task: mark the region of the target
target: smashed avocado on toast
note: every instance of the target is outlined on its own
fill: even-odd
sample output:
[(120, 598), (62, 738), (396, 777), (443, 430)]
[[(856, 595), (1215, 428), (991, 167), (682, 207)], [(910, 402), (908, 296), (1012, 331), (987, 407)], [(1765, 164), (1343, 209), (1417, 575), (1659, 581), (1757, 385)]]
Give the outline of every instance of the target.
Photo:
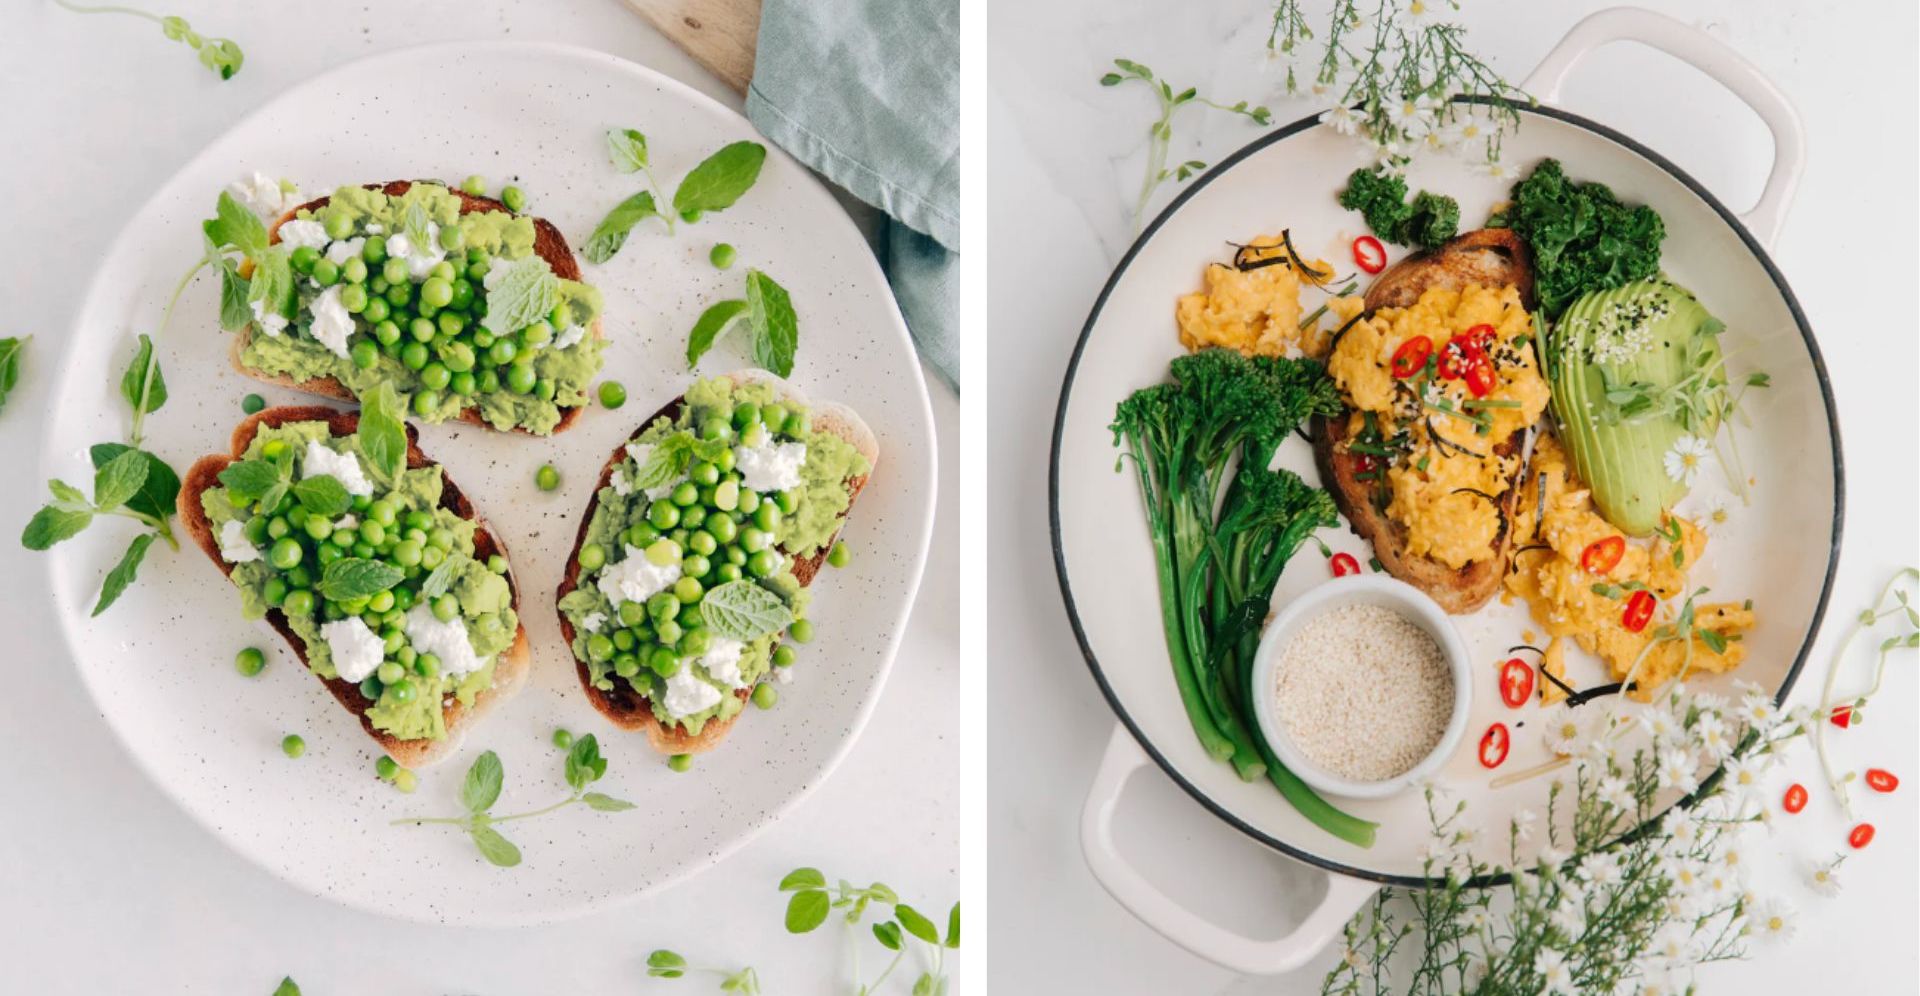
[(579, 263), (558, 228), (543, 219), (514, 213), (502, 202), (431, 181), (402, 181), (347, 187), (299, 205), (269, 223), (267, 244), (244, 262), (250, 317), (241, 319), (230, 350), (235, 369), (255, 379), (351, 403), (382, 382), (393, 386), (415, 416), (431, 423), (453, 419), (498, 430), (544, 435), (570, 428), (587, 402), (587, 388), (602, 364), (601, 296), (581, 279)]
[(205, 455), (190, 468), (179, 493), (177, 511), (189, 535), (240, 591), (246, 616), (267, 619), (305, 665), (395, 761), (412, 769), (450, 754), (469, 725), (524, 684), (530, 665), (529, 641), (517, 615), (518, 592), (503, 548), (458, 486), (418, 448), (415, 429), (400, 422), (392, 393), (384, 390), (370, 400), (367, 415), (311, 405), (269, 408), (245, 418), (233, 432), (230, 453)]
[(622, 729), (641, 731), (663, 755), (689, 755), (710, 750), (725, 737), (758, 685), (791, 664), (794, 651), (783, 643), (809, 640), (808, 591), (879, 458), (878, 440), (858, 415), (843, 405), (811, 403), (796, 389), (766, 371), (750, 370), (696, 382), (614, 450), (602, 470), (557, 590), (560, 630), (572, 650), (583, 687), (595, 708)]
[(1508, 229), (1469, 231), (1432, 251), (1413, 254), (1382, 273), (1365, 295), (1366, 311), (1338, 335), (1328, 362), (1348, 411), (1338, 417), (1316, 417), (1311, 436), (1321, 478), (1357, 534), (1368, 541), (1385, 571), (1427, 593), (1451, 614), (1469, 613), (1493, 597), (1507, 572), (1515, 540), (1511, 526), (1525, 464), (1525, 438), (1549, 400), (1532, 350), (1532, 262), (1525, 243)]

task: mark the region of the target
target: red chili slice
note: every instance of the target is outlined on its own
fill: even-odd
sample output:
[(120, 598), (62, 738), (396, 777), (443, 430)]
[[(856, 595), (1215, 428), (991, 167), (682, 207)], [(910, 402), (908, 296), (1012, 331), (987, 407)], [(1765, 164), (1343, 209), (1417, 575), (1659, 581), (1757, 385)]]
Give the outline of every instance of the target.
[(1431, 339), (1425, 336), (1414, 336), (1401, 344), (1396, 350), (1391, 359), (1390, 368), (1392, 375), (1399, 379), (1405, 379), (1413, 376), (1423, 368), (1432, 352), (1433, 346)]
[(1330, 560), (1331, 571), (1335, 577), (1358, 574), (1360, 569), (1357, 560), (1350, 554), (1342, 552), (1334, 555)]
[(1510, 747), (1510, 738), (1507, 727), (1502, 723), (1494, 723), (1483, 735), (1479, 743), (1478, 754), (1479, 760), (1483, 767), (1490, 769), (1498, 767), (1507, 758)]
[(1852, 705), (1841, 705), (1833, 708), (1830, 717), (1830, 722), (1838, 728), (1846, 729), (1861, 718), (1856, 713)]
[(1896, 790), (1899, 784), (1899, 779), (1890, 772), (1883, 769), (1874, 768), (1866, 770), (1865, 777), (1866, 784), (1875, 791), (1883, 793), (1890, 793)]
[(1353, 457), (1355, 472), (1362, 474), (1371, 472), (1379, 468), (1379, 459), (1369, 454), (1360, 454)]
[(1355, 239), (1352, 245), (1353, 255), (1356, 265), (1369, 274), (1377, 274), (1385, 268), (1387, 258), (1385, 248), (1379, 240), (1369, 235), (1364, 235)]
[(1533, 692), (1535, 681), (1533, 667), (1520, 658), (1511, 658), (1502, 666), (1500, 674), (1500, 693), (1503, 702), (1510, 708), (1519, 708), (1526, 704)]
[(1483, 323), (1473, 326), (1463, 333), (1455, 337), (1466, 345), (1483, 352), (1492, 345), (1497, 336), (1497, 332), (1493, 325)]
[(1783, 809), (1790, 814), (1797, 814), (1803, 810), (1808, 800), (1808, 793), (1805, 787), (1797, 782), (1787, 788), (1783, 801)]
[(1612, 570), (1622, 559), (1625, 547), (1624, 537), (1618, 536), (1611, 536), (1590, 544), (1583, 551), (1580, 561), (1582, 569), (1590, 574), (1603, 575)]
[(1634, 591), (1623, 612), (1621, 621), (1624, 628), (1631, 632), (1640, 632), (1645, 629), (1653, 614), (1657, 601), (1651, 593), (1645, 590)]
[(1865, 847), (1874, 839), (1875, 829), (1871, 823), (1861, 823), (1852, 828), (1847, 838), (1848, 844), (1855, 849), (1860, 849)]
[(1467, 357), (1464, 373), (1464, 380), (1473, 398), (1483, 398), (1490, 394), (1496, 384), (1493, 364), (1484, 354), (1476, 353)]

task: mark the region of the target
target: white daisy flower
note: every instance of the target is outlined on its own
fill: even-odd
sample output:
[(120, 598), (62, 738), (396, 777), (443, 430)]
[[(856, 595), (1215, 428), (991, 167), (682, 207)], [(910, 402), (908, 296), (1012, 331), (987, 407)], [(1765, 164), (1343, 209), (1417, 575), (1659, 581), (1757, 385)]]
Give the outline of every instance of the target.
[(1762, 759), (1768, 755), (1746, 755), (1726, 763), (1723, 784), (1743, 803), (1758, 796), (1763, 787), (1763, 777), (1766, 767)]
[(1407, 9), (1409, 20), (1414, 27), (1423, 29), (1439, 25), (1451, 11), (1446, 0), (1411, 0)]
[(1725, 722), (1715, 713), (1702, 713), (1693, 731), (1703, 752), (1713, 761), (1720, 761), (1730, 755), (1735, 746), (1728, 734)]
[(1675, 788), (1684, 793), (1691, 793), (1698, 787), (1696, 762), (1690, 753), (1674, 749), (1662, 751), (1659, 759), (1658, 784), (1661, 789)]
[(1684, 732), (1678, 720), (1669, 710), (1658, 708), (1649, 708), (1642, 711), (1638, 718), (1639, 725), (1652, 741), (1656, 749), (1668, 747), (1681, 739)]
[(1702, 883), (1701, 871), (1697, 863), (1691, 859), (1673, 858), (1662, 862), (1661, 871), (1671, 883), (1675, 892), (1687, 897), (1695, 895), (1701, 887)]
[(1542, 870), (1551, 872), (1556, 870), (1568, 860), (1570, 856), (1568, 852), (1551, 843), (1541, 848), (1536, 857), (1537, 864)]
[(1507, 180), (1512, 178), (1513, 172), (1506, 164), (1497, 159), (1489, 159), (1475, 167), (1477, 172), (1497, 180)]
[(1600, 781), (1597, 790), (1598, 799), (1622, 812), (1633, 812), (1637, 804), (1637, 800), (1625, 779), (1617, 776), (1608, 776)]
[(1653, 956), (1671, 965), (1691, 964), (1695, 959), (1696, 946), (1691, 932), (1677, 924), (1671, 924), (1661, 929), (1655, 937), (1649, 949)]
[(1581, 861), (1578, 875), (1592, 887), (1603, 889), (1621, 883), (1623, 876), (1617, 857), (1612, 852), (1593, 852)]
[(1737, 879), (1744, 881), (1745, 874), (1750, 866), (1744, 849), (1736, 843), (1726, 846), (1718, 858), (1720, 865)]
[(1783, 713), (1771, 696), (1763, 693), (1743, 695), (1734, 713), (1738, 720), (1763, 735), (1773, 730), (1782, 721)]
[(1697, 436), (1689, 434), (1680, 436), (1662, 460), (1669, 479), (1687, 486), (1692, 485), (1710, 449), (1709, 442)]
[(1707, 502), (1705, 510), (1698, 520), (1698, 524), (1711, 535), (1718, 535), (1724, 532), (1731, 520), (1732, 504), (1725, 496), (1716, 496)]
[(1543, 950), (1535, 957), (1534, 970), (1541, 978), (1544, 993), (1563, 994), (1570, 996), (1576, 992), (1572, 976), (1572, 970), (1566, 963), (1564, 955), (1559, 952), (1551, 950)]
[(1387, 121), (1405, 136), (1416, 139), (1422, 138), (1435, 127), (1438, 102), (1432, 96), (1422, 94), (1413, 96), (1407, 96), (1385, 105)]
[(1398, 173), (1403, 170), (1408, 154), (1404, 146), (1396, 142), (1386, 141), (1377, 144), (1375, 148), (1375, 166), (1390, 173)]
[(1512, 824), (1516, 839), (1520, 842), (1527, 842), (1532, 839), (1538, 818), (1537, 814), (1529, 809), (1521, 809), (1513, 815)]
[(1374, 24), (1372, 18), (1358, 9), (1356, 5), (1351, 17), (1347, 20), (1346, 31), (1351, 34), (1358, 35), (1370, 34), (1373, 30)]
[(1541, 734), (1547, 749), (1557, 757), (1570, 757), (1575, 753), (1579, 743), (1580, 727), (1570, 708), (1562, 702), (1544, 712), (1540, 718)]
[(1679, 850), (1690, 849), (1698, 839), (1698, 825), (1688, 812), (1676, 807), (1669, 810), (1662, 820), (1661, 833)]
[(1818, 894), (1827, 897), (1837, 896), (1841, 890), (1841, 883), (1837, 875), (1837, 869), (1840, 862), (1836, 860), (1828, 863), (1814, 865), (1810, 870), (1808, 877), (1809, 886)]
[(1343, 105), (1337, 105), (1322, 113), (1320, 123), (1330, 127), (1341, 135), (1352, 136), (1358, 133), (1362, 119), (1350, 108)]
[(1586, 931), (1585, 893), (1577, 888), (1569, 887), (1563, 890), (1560, 900), (1549, 917), (1549, 923), (1570, 938), (1576, 938)]
[(1476, 933), (1483, 933), (1491, 928), (1493, 920), (1489, 911), (1483, 907), (1476, 907), (1466, 913), (1464, 921), (1469, 930)]
[(1762, 904), (1748, 916), (1745, 933), (1765, 943), (1779, 944), (1790, 940), (1795, 930), (1795, 922), (1790, 910), (1775, 899)]

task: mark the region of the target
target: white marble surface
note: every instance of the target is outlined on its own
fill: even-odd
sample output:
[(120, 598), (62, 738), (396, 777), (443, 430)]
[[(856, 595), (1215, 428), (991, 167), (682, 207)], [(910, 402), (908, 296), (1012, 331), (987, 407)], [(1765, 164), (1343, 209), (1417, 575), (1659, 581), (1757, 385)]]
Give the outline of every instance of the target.
[[(720, 866), (653, 897), (571, 924), (506, 932), (433, 928), (377, 919), (303, 895), (229, 852), (147, 783), (107, 733), (46, 618), (43, 563), (11, 542), (0, 544), (0, 631), (9, 635), (0, 659), (8, 691), (0, 701), (0, 992), (267, 993), (288, 972), (311, 994), (646, 992), (707, 988), (709, 983), (648, 981), (643, 960), (651, 948), (668, 945), (707, 965), (755, 964), (769, 992), (829, 992), (843, 961), (840, 943), (828, 932), (800, 939), (784, 933), (778, 878), (803, 863), (861, 880), (879, 879), (941, 911), (958, 896), (958, 701), (957, 398), (929, 375), (941, 445), (940, 512), (921, 596), (876, 716), (839, 771), (791, 816)], [(1, 335), (35, 334), (25, 376), (0, 417), (0, 450), (15, 467), (34, 463), (41, 443), (41, 408), (91, 264), (149, 189), (243, 114), (294, 82), (364, 54), (438, 39), (513, 37), (591, 45), (673, 75), (737, 108), (740, 101), (615, 0), (557, 4), (480, 0), (301, 5), (192, 0), (166, 5), (205, 32), (238, 39), (248, 58), (238, 78), (222, 84), (151, 25), (122, 18), (80, 17), (35, 0), (11, 10), (0, 43), (0, 133), (11, 137), (1, 165), (0, 296), (8, 305)], [(43, 499), (43, 482), (15, 480), (0, 490), (0, 521), (17, 530)]]
[[(1094, 297), (1128, 242), (1152, 101), (1143, 89), (1104, 90), (1094, 82), (1115, 55), (1133, 58), (1218, 100), (1270, 100), (1280, 124), (1316, 109), (1278, 98), (1279, 78), (1262, 70), (1268, 4), (1254, 0), (1174, 5), (1146, 0), (1067, 0), (1046, 5), (996, 0), (989, 29), (991, 372), (990, 588), (991, 642), (991, 975), (995, 993), (1316, 993), (1333, 953), (1290, 977), (1240, 979), (1173, 946), (1120, 909), (1090, 878), (1078, 849), (1077, 813), (1114, 719), (1087, 673), (1060, 606), (1045, 523), (1047, 442), (1065, 361)], [(1845, 617), (1868, 601), (1890, 571), (1920, 555), (1913, 512), (1916, 339), (1907, 321), (1880, 321), (1865, 287), (1912, 287), (1915, 138), (1914, 7), (1898, 0), (1848, 5), (1844, 18), (1820, 3), (1769, 4), (1765, 14), (1732, 0), (1650, 4), (1705, 28), (1764, 68), (1801, 108), (1809, 136), (1809, 167), (1775, 254), (1820, 337), (1838, 397), (1848, 456), (1847, 533), (1829, 621), (1810, 666), (1821, 666)], [(1914, 992), (1915, 865), (1913, 797), (1876, 800), (1877, 844), (1847, 863), (1842, 897), (1816, 900), (1790, 880), (1776, 883), (1803, 912), (1791, 946), (1700, 973), (1705, 991), (1818, 992), (1843, 976), (1869, 992)], [(1622, 129), (1673, 159), (1738, 210), (1760, 190), (1771, 144), (1758, 120), (1704, 78), (1645, 49), (1625, 45), (1598, 53), (1568, 84), (1564, 105)], [(1281, 934), (1319, 892), (1315, 873), (1268, 851), (1208, 815), (1161, 775), (1140, 776), (1121, 805), (1119, 843), (1156, 886), (1258, 937)], [(1473, 46), (1511, 78), (1520, 79), (1575, 21), (1606, 4), (1479, 0), (1468, 4)], [(1895, 668), (1877, 722), (1847, 735), (1851, 756), (1914, 769), (1913, 669)], [(1837, 819), (1810, 812), (1759, 845), (1769, 885), (1790, 877), (1844, 833)], [(1194, 110), (1178, 120), (1172, 160), (1218, 160), (1262, 131), (1242, 119)], [(1801, 758), (1792, 777), (1812, 782), (1812, 761)], [(1805, 680), (1796, 703), (1814, 694)]]

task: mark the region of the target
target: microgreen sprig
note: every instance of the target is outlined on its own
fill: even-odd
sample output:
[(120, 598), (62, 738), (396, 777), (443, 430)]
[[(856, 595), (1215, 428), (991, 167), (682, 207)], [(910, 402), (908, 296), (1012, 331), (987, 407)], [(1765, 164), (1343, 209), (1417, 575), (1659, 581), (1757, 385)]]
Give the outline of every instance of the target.
[(735, 970), (730, 970), (690, 965), (684, 957), (675, 952), (665, 949), (659, 949), (651, 953), (647, 960), (649, 977), (671, 979), (683, 978), (689, 971), (718, 976), (720, 990), (724, 992), (737, 993), (741, 996), (759, 996), (761, 991), (756, 971), (750, 966)]
[(230, 39), (215, 37), (204, 37), (193, 30), (185, 19), (177, 16), (162, 16), (131, 7), (110, 5), (85, 5), (66, 0), (53, 0), (56, 4), (72, 12), (84, 14), (115, 14), (133, 16), (151, 21), (158, 25), (167, 39), (182, 42), (196, 51), (200, 62), (225, 80), (233, 77), (240, 69), (244, 61), (244, 54), (238, 45)]
[(1271, 113), (1265, 106), (1252, 106), (1244, 100), (1228, 105), (1203, 97), (1192, 87), (1177, 91), (1143, 64), (1118, 57), (1113, 63), (1121, 71), (1107, 73), (1099, 79), (1100, 86), (1111, 87), (1132, 81), (1144, 83), (1155, 93), (1159, 104), (1159, 117), (1150, 125), (1147, 169), (1133, 211), (1135, 230), (1139, 227), (1154, 191), (1169, 178), (1182, 183), (1205, 169), (1207, 164), (1198, 160), (1188, 160), (1170, 169), (1167, 164), (1173, 121), (1180, 110), (1190, 105), (1199, 105), (1245, 117), (1258, 126), (1265, 127), (1271, 124)]
[[(1823, 775), (1849, 821), (1854, 817), (1848, 784), (1850, 777), (1836, 774), (1829, 759), (1826, 738), (1827, 721), (1838, 705), (1847, 704), (1851, 720), (1856, 723), (1865, 705), (1879, 691), (1890, 655), (1896, 650), (1920, 648), (1920, 613), (1912, 602), (1920, 592), (1915, 583), (1920, 581), (1920, 569), (1906, 567), (1893, 574), (1882, 587), (1874, 603), (1856, 616), (1831, 659), (1813, 722), (1813, 740)], [(1903, 631), (1888, 636), (1880, 641), (1872, 684), (1863, 692), (1854, 696), (1836, 697), (1835, 692), (1842, 665), (1857, 638), (1889, 618), (1903, 619), (1906, 624)]]
[(490, 750), (480, 755), (466, 773), (459, 798), (467, 813), (452, 817), (423, 817), (395, 819), (393, 825), (451, 824), (466, 831), (485, 860), (499, 867), (513, 867), (521, 862), (521, 851), (495, 828), (500, 824), (541, 816), (578, 803), (598, 812), (620, 812), (635, 808), (635, 804), (587, 788), (603, 777), (608, 763), (599, 753), (596, 737), (590, 734), (574, 740), (565, 758), (564, 778), (573, 791), (569, 796), (547, 807), (498, 817), (489, 811), (500, 796), (504, 781), (504, 768), (496, 753)]
[[(837, 910), (849, 934), (859, 925), (869, 906), (890, 907), (891, 917), (870, 926), (876, 940), (895, 955), (873, 983), (859, 985), (854, 996), (870, 996), (878, 990), (917, 941), (926, 968), (913, 985), (914, 996), (945, 996), (948, 983), (944, 970), (944, 951), (960, 946), (960, 906), (956, 902), (949, 912), (947, 933), (944, 939), (933, 922), (911, 906), (901, 902), (894, 890), (878, 881), (862, 888), (843, 879), (830, 887), (820, 870), (802, 867), (786, 875), (779, 884), (780, 891), (791, 893), (785, 920), (787, 931), (797, 934), (809, 933), (822, 925)], [(857, 981), (861, 975), (856, 944), (853, 976)]]

